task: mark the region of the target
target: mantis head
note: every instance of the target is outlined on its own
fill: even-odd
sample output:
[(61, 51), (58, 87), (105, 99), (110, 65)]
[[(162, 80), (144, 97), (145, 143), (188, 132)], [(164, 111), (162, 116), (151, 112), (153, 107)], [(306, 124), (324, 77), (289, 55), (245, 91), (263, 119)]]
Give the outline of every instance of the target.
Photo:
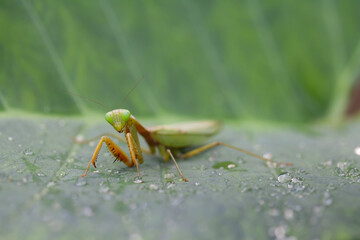
[(115, 130), (121, 133), (129, 120), (131, 115), (130, 111), (129, 111), (125, 109), (117, 109), (106, 113), (105, 118), (107, 122), (114, 127)]

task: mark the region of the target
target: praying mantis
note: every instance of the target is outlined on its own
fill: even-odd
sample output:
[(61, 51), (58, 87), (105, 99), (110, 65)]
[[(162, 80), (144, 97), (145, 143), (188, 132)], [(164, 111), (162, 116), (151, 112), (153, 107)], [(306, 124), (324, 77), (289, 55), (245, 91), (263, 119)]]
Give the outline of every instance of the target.
[[(126, 109), (117, 109), (106, 113), (105, 118), (108, 123), (119, 133), (124, 133), (125, 139), (114, 133), (108, 133), (86, 141), (75, 141), (79, 143), (86, 143), (94, 140), (100, 138), (86, 170), (82, 177), (86, 176), (91, 164), (96, 168), (96, 162), (98, 155), (103, 143), (105, 143), (111, 154), (115, 157), (115, 161), (121, 161), (129, 167), (136, 166), (139, 179), (140, 177), (139, 165), (144, 162), (143, 153), (151, 154), (155, 154), (156, 148), (166, 162), (171, 158), (184, 182), (189, 182), (182, 173), (175, 159), (174, 155), (184, 159), (194, 156), (216, 146), (221, 145), (247, 154), (262, 160), (268, 163), (273, 163), (277, 166), (282, 165), (291, 166), (291, 163), (286, 163), (274, 162), (267, 158), (246, 150), (223, 142), (217, 141), (203, 145), (185, 153), (180, 152), (185, 148), (202, 144), (221, 130), (222, 125), (220, 121), (206, 120), (208, 121), (199, 121), (183, 123), (145, 127), (139, 123), (135, 117)], [(110, 139), (110, 136), (125, 142), (128, 146), (130, 154), (130, 159), (124, 152), (114, 141)], [(138, 133), (144, 138), (150, 149), (141, 148)]]

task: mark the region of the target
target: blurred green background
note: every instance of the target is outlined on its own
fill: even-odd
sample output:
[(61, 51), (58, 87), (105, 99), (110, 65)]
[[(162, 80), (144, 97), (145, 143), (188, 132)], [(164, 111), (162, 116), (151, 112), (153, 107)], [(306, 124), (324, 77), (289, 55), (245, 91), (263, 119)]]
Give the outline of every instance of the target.
[[(254, 120), (299, 123), (323, 120), (332, 122), (342, 120), (351, 91), (359, 75), (360, 63), (360, 2), (356, 0), (336, 1), (332, 0), (314, 1), (261, 1), (257, 0), (239, 1), (150, 1), (80, 0), (76, 1), (12, 0), (0, 0), (0, 111), (16, 109), (42, 113), (59, 114), (82, 114), (93, 110), (103, 112), (116, 108), (129, 108), (135, 116), (150, 117), (161, 117), (169, 115), (186, 116), (190, 118), (211, 118), (241, 120)], [(110, 107), (105, 110), (95, 104), (68, 93), (73, 92), (96, 100)], [(144, 79), (121, 106), (120, 103), (129, 90), (141, 79)]]

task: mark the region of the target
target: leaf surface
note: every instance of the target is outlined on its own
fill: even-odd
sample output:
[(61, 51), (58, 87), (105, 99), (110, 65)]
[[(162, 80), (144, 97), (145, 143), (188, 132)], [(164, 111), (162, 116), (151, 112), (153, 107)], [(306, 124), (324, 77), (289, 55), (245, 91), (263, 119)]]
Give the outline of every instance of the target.
[[(132, 239), (256, 239), (292, 237), (299, 239), (353, 239), (359, 237), (360, 191), (359, 153), (354, 151), (360, 147), (358, 136), (360, 124), (354, 123), (340, 130), (330, 130), (325, 127), (314, 128), (306, 134), (293, 129), (284, 130), (256, 131), (228, 127), (213, 139), (220, 140), (259, 153), (271, 154), (277, 161), (292, 162), (294, 167), (272, 169), (261, 161), (230, 149), (218, 147), (186, 160), (177, 160), (189, 183), (182, 182), (172, 162), (165, 162), (156, 156), (145, 156), (145, 161), (140, 167), (143, 183), (135, 183), (136, 169), (127, 167), (119, 162), (113, 163), (108, 151), (103, 148), (100, 153), (96, 170), (92, 166), (86, 178), (78, 178), (84, 172), (96, 144), (79, 145), (72, 143), (72, 138), (79, 134), (87, 138), (112, 130), (104, 123), (92, 123), (81, 118), (33, 118), (23, 119), (6, 117), (0, 121), (0, 213), (0, 239), (71, 239), (80, 238), (93, 239), (118, 237)], [(118, 144), (127, 152), (126, 144)]]

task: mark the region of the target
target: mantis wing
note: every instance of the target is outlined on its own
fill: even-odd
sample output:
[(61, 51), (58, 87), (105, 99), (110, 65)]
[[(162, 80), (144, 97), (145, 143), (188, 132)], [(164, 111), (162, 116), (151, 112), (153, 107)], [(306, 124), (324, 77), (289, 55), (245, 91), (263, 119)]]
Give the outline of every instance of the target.
[(221, 130), (222, 125), (220, 121), (213, 121), (209, 120), (207, 121), (202, 121), (190, 122), (174, 124), (155, 126), (147, 128), (152, 134), (155, 139), (160, 143), (167, 147), (175, 148), (179, 148), (191, 146), (200, 144), (206, 141), (211, 137), (216, 134)]

